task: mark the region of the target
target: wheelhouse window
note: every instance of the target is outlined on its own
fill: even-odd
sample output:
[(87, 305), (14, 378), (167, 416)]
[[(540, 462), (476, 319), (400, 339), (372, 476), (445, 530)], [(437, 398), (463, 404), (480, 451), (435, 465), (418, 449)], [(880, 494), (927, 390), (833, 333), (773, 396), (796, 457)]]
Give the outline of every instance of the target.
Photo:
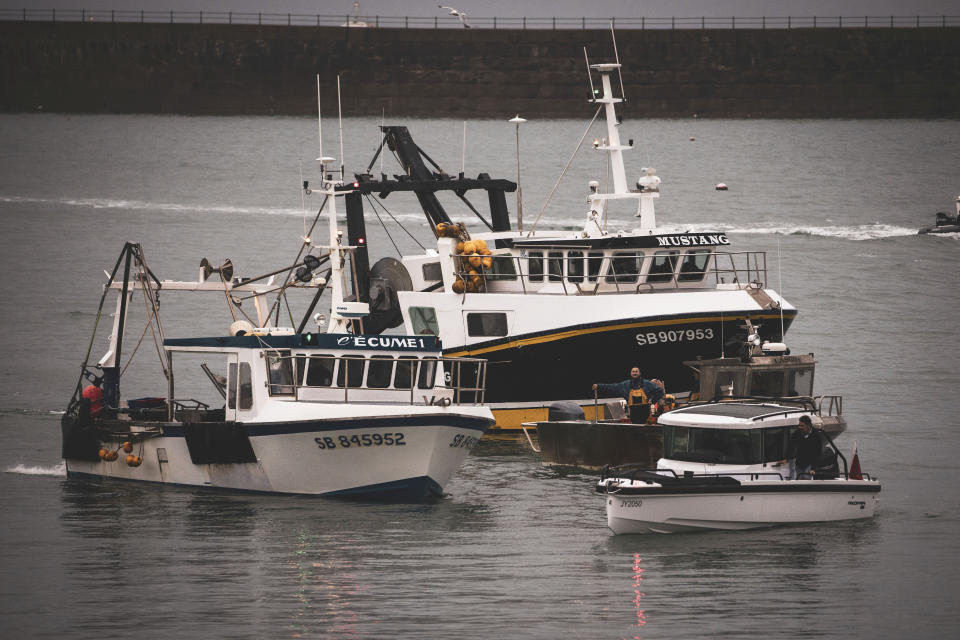
[(366, 361), (363, 356), (353, 355), (349, 355), (341, 357), (337, 375), (337, 387), (345, 387), (345, 381), (348, 388), (358, 388), (362, 386)]
[(507, 317), (506, 313), (495, 312), (493, 313), (467, 313), (467, 328), (468, 336), (475, 337), (498, 337), (507, 335)]
[(439, 326), (436, 312), (434, 307), (409, 307), (408, 309), (414, 334), (419, 335), (439, 335)]
[(442, 280), (442, 270), (439, 262), (430, 262), (422, 265), (422, 273), (424, 281), (430, 282), (431, 281), (437, 281)]
[(424, 358), (420, 363), (420, 369), (418, 383), (418, 388), (423, 389), (430, 389), (434, 388), (436, 379), (436, 367), (438, 362), (436, 358)]
[(327, 354), (325, 355), (316, 355), (310, 356), (307, 370), (306, 385), (310, 387), (328, 387), (332, 385), (334, 366), (336, 361), (334, 356)]
[(787, 372), (787, 379), (788, 381), (787, 390), (787, 396), (813, 396), (813, 369), (801, 369)]
[(584, 280), (584, 254), (580, 251), (569, 251), (567, 255), (567, 277), (570, 282), (577, 283), (582, 283)]
[(275, 351), (264, 353), (265, 357), (268, 376), (268, 389), (271, 396), (294, 395), (294, 380), (292, 359), (289, 351)]
[(513, 258), (508, 256), (496, 256), (492, 258), (492, 265), (490, 269), (485, 269), (486, 279), (491, 281), (494, 280), (515, 281), (517, 278), (516, 268)]
[(782, 428), (776, 428), (764, 429), (762, 437), (763, 445), (763, 462), (775, 462), (786, 459), (789, 443), (790, 427), (784, 427)]
[(531, 251), (528, 255), (528, 268), (529, 280), (532, 282), (542, 282), (544, 278), (543, 259), (543, 251)]
[(710, 251), (705, 249), (699, 249), (688, 251), (682, 260), (677, 280), (683, 282), (693, 282), (703, 280), (706, 274), (707, 267), (710, 259)]
[(588, 280), (591, 282), (596, 282), (599, 277), (603, 263), (603, 252), (589, 252), (588, 255), (587, 262)]
[(253, 407), (252, 370), (249, 363), (241, 363), (239, 371), (239, 396), (238, 409), (243, 410), (248, 410)]
[(610, 269), (606, 277), (606, 282), (625, 283), (636, 283), (642, 267), (643, 255), (635, 253), (621, 253), (614, 253), (610, 263)]
[(648, 283), (671, 282), (677, 264), (679, 253), (678, 251), (663, 251), (656, 253), (653, 257), (651, 265), (646, 280)]
[(722, 464), (759, 464), (763, 458), (763, 444), (760, 429), (715, 429), (664, 425), (664, 458), (692, 462), (700, 462)]
[(562, 280), (563, 272), (563, 252), (556, 251), (548, 253), (548, 266), (549, 280), (552, 282), (558, 282)]
[(369, 362), (367, 376), (367, 386), (370, 388), (386, 388), (390, 386), (392, 380), (394, 364), (394, 359), (390, 356), (372, 356)]
[(784, 371), (754, 371), (751, 376), (751, 383), (750, 394), (756, 396), (779, 397), (783, 395), (784, 381)]
[(418, 366), (418, 358), (413, 356), (401, 356), (397, 359), (394, 377), (394, 387), (398, 389), (411, 389), (416, 378)]

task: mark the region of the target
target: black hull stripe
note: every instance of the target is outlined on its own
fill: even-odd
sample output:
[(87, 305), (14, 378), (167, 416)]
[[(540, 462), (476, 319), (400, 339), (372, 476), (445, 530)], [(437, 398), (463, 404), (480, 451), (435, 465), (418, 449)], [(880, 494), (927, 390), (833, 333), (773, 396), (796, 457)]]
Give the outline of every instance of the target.
[[(484, 432), (495, 423), (487, 418), (451, 415), (449, 416), (436, 416), (364, 417), (356, 418), (274, 423), (245, 423), (248, 435), (252, 437), (314, 432), (325, 432), (332, 431), (447, 426)], [(165, 437), (184, 437), (184, 426), (163, 426)]]
[[(523, 347), (536, 344), (563, 340), (587, 334), (656, 327), (668, 327), (693, 321), (697, 323), (726, 323), (743, 321), (748, 315), (753, 321), (762, 320), (781, 320), (780, 312), (758, 313), (754, 311), (732, 311), (722, 315), (712, 312), (705, 314), (680, 314), (668, 317), (659, 316), (654, 320), (627, 322), (621, 320), (582, 324), (565, 327), (559, 330), (554, 329), (517, 336), (510, 336), (496, 340), (473, 344), (468, 347), (457, 347), (445, 350), (445, 355), (452, 357), (475, 356), (490, 352)], [(796, 310), (784, 310), (783, 315), (784, 324), (790, 324), (797, 314)]]
[(428, 476), (422, 476), (384, 483), (317, 494), (313, 493), (287, 492), (260, 490), (207, 485), (201, 485), (101, 475), (75, 471), (67, 471), (68, 478), (90, 481), (114, 481), (179, 487), (209, 491), (269, 495), (299, 496), (314, 498), (331, 498), (401, 502), (419, 502), (442, 496), (442, 490), (437, 482)]
[(757, 486), (746, 485), (723, 487), (712, 487), (706, 488), (701, 486), (681, 487), (625, 487), (608, 490), (602, 487), (600, 491), (613, 496), (658, 496), (662, 497), (677, 496), (732, 494), (742, 494), (829, 493), (873, 494), (881, 492), (881, 486), (877, 484), (836, 485), (832, 484), (797, 485), (790, 481), (785, 481), (780, 484)]

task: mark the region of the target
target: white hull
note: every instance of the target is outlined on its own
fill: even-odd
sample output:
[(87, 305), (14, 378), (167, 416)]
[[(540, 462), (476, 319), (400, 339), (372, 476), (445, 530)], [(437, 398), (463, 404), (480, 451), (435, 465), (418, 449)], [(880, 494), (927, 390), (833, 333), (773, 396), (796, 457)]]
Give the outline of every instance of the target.
[(835, 480), (797, 480), (742, 482), (741, 491), (710, 492), (683, 494), (665, 492), (660, 494), (606, 494), (607, 525), (616, 534), (666, 533), (699, 530), (739, 530), (788, 524), (838, 521), (871, 518), (878, 503), (879, 484), (875, 481)]
[[(487, 409), (462, 407), (454, 413), (311, 421), (307, 427), (304, 423), (245, 424), (256, 461), (219, 464), (194, 464), (183, 430), (191, 426), (168, 429), (166, 434), (136, 443), (134, 451), (144, 461), (137, 467), (127, 466), (122, 449), (118, 460), (90, 462), (72, 459), (66, 461), (68, 475), (82, 475), (169, 484), (258, 492), (321, 495), (361, 495), (418, 498), (440, 493), (491, 422)], [(121, 442), (105, 443), (105, 448), (118, 448)]]

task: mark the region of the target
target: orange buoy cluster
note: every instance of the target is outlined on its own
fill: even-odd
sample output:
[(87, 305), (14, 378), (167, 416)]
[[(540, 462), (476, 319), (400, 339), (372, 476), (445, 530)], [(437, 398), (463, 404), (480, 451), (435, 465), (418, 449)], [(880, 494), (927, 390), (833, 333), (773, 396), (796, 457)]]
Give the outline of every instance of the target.
[(136, 455), (132, 454), (133, 448), (133, 443), (125, 440), (122, 445), (115, 450), (100, 448), (98, 454), (100, 459), (107, 462), (117, 461), (119, 454), (119, 450), (122, 448), (124, 452), (128, 454), (125, 459), (126, 464), (131, 467), (137, 467), (141, 465), (143, 461), (141, 457)]
[(472, 240), (462, 223), (455, 224), (441, 223), (436, 226), (437, 237), (457, 237), (456, 254), (460, 257), (458, 261), (457, 277), (453, 285), (454, 292), (458, 293), (483, 291), (485, 286), (484, 271), (491, 268), (493, 264), (493, 259), (490, 251), (485, 241), (481, 239)]

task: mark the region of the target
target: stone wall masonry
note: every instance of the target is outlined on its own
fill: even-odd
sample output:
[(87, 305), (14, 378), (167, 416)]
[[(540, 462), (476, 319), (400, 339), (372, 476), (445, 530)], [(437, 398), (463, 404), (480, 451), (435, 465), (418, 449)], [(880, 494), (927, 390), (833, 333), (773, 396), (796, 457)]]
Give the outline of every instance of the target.
[[(315, 114), (316, 74), (320, 74), (325, 113), (336, 107), (335, 81), (341, 75), (344, 113), (358, 115), (443, 116), (473, 118), (522, 113), (537, 117), (580, 117), (590, 110), (583, 47), (587, 45), (591, 63), (613, 61), (608, 30), (367, 29), (241, 25), (0, 22), (0, 110), (8, 112), (38, 111), (109, 113), (247, 114)], [(616, 33), (631, 116), (672, 117), (741, 117), (960, 118), (960, 27), (938, 28), (861, 28), (749, 30), (623, 30)]]

